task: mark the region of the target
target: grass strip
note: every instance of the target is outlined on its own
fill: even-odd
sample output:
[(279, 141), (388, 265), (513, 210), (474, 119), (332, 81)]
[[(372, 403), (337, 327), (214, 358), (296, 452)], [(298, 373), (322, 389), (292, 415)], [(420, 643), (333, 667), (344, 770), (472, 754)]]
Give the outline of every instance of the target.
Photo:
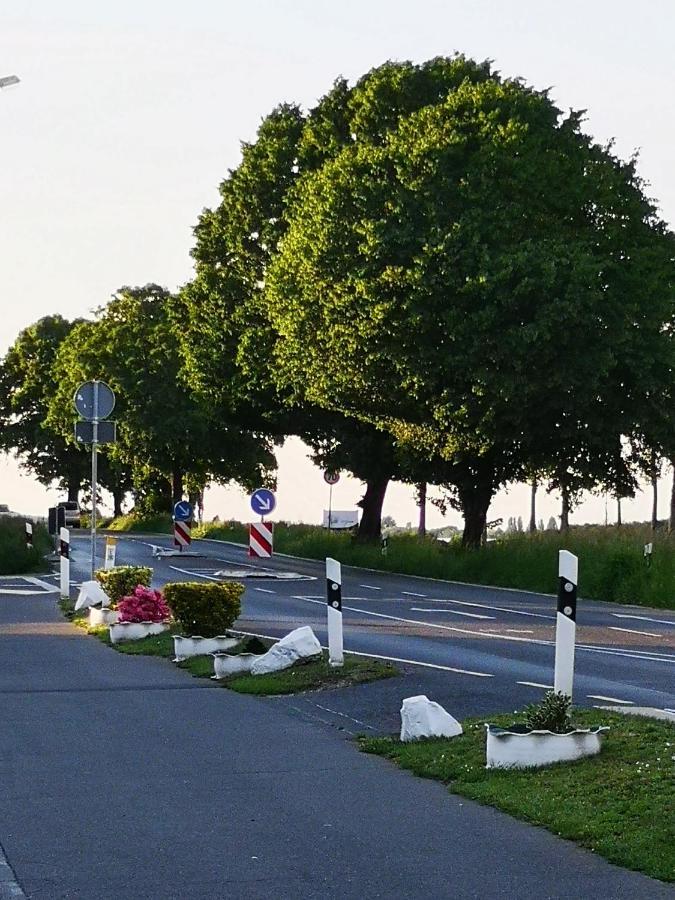
[[(266, 675), (235, 675), (227, 679), (219, 679), (218, 684), (240, 693), (262, 696), (289, 694), (359, 684), (397, 675), (398, 671), (392, 664), (366, 657), (345, 655), (344, 667), (336, 668), (329, 666), (327, 653), (323, 651), (322, 658), (299, 663), (288, 669)], [(173, 635), (180, 632), (177, 627), (165, 632), (135, 641), (127, 641), (116, 644), (110, 644), (108, 627), (104, 626), (89, 628), (87, 617), (75, 613), (73, 601), (64, 599), (60, 601), (61, 610), (72, 622), (119, 652), (130, 655), (148, 655), (172, 659), (174, 655)], [(211, 654), (189, 658), (177, 664), (195, 677), (210, 678), (214, 673), (213, 660)], [(237, 653), (249, 648), (251, 639), (242, 638), (242, 643), (228, 652)], [(259, 645), (271, 646), (274, 641), (255, 639)]]
[[(675, 881), (675, 729), (671, 723), (597, 710), (574, 710), (573, 723), (585, 726), (603, 724), (611, 727), (599, 756), (533, 770), (489, 770), (485, 768), (485, 719), (471, 719), (464, 723), (465, 734), (453, 739), (433, 739), (404, 744), (393, 738), (361, 738), (358, 743), (363, 751), (383, 756), (418, 775), (443, 782), (451, 792), (497, 808), (517, 818), (546, 828), (555, 834), (574, 841), (615, 863), (665, 881)], [(514, 723), (513, 715), (491, 717), (490, 722), (504, 727)]]

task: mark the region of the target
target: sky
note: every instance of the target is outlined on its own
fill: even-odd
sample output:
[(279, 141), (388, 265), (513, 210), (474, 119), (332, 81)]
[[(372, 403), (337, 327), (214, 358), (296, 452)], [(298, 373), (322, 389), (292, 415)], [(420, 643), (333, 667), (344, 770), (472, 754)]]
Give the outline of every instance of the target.
[[(624, 158), (639, 150), (639, 170), (667, 222), (675, 220), (675, 182), (671, 157), (675, 127), (671, 111), (675, 7), (670, 0), (651, 0), (638, 6), (627, 0), (517, 0), (341, 0), (190, 0), (121, 0), (104, 4), (81, 0), (0, 0), (0, 75), (18, 74), (22, 84), (0, 92), (0, 353), (4, 352), (22, 328), (44, 315), (83, 316), (102, 305), (119, 286), (157, 282), (173, 290), (191, 278), (192, 229), (202, 209), (218, 204), (218, 184), (239, 159), (240, 141), (251, 140), (262, 117), (284, 100), (312, 106), (340, 74), (352, 80), (387, 59), (420, 61), (458, 51), (478, 59), (490, 58), (504, 75), (519, 76), (539, 89), (548, 88), (560, 108), (587, 109), (586, 130), (603, 142), (615, 139), (615, 151)], [(277, 519), (318, 522), (328, 501), (328, 489), (297, 438), (280, 450)], [(44, 489), (7, 457), (0, 459), (0, 502), (24, 513), (40, 514), (60, 496)], [(206, 495), (206, 517), (248, 519), (247, 497), (237, 488), (213, 487)], [(529, 490), (522, 485), (499, 492), (488, 517), (529, 516)], [(418, 516), (411, 488), (392, 484), (383, 511), (404, 525)], [(364, 487), (345, 474), (333, 492), (333, 508), (352, 510)], [(605, 521), (605, 497), (590, 497), (573, 513), (572, 522)], [(651, 500), (647, 492), (622, 506), (625, 520), (648, 518)], [(462, 524), (458, 514), (429, 508), (429, 525)], [(559, 512), (559, 497), (542, 495), (537, 514), (546, 520)], [(666, 517), (670, 477), (661, 482), (660, 516)]]

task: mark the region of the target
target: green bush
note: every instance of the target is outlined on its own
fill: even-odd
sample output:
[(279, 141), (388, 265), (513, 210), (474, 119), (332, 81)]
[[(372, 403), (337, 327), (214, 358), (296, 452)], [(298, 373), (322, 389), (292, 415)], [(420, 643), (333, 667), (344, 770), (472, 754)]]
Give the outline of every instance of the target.
[(163, 590), (166, 601), (171, 609), (175, 620), (179, 623), (185, 634), (191, 636), (213, 637), (224, 634), (233, 624), (239, 615), (241, 608), (241, 597), (244, 591), (244, 585), (239, 583), (201, 583), (180, 582), (166, 584)]
[(565, 734), (573, 729), (570, 717), (571, 698), (561, 692), (548, 691), (539, 703), (527, 706), (524, 711), (526, 727), (532, 730), (546, 730), (556, 733)]
[(98, 569), (95, 574), (96, 579), (110, 598), (112, 604), (116, 605), (122, 598), (131, 594), (138, 585), (151, 586), (152, 569), (144, 566), (119, 566), (109, 569)]
[(42, 558), (50, 549), (51, 543), (47, 530), (42, 524), (33, 522), (33, 548), (29, 550), (26, 544), (25, 519), (0, 517), (0, 575), (11, 575), (40, 570), (45, 568)]

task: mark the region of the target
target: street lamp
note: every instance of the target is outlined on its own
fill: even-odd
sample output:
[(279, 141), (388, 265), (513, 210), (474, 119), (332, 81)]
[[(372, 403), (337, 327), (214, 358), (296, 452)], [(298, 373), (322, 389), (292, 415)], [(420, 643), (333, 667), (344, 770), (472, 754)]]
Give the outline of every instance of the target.
[(11, 76), (0, 77), (0, 89), (8, 87), (12, 85), (18, 84), (21, 80), (15, 75), (9, 75)]

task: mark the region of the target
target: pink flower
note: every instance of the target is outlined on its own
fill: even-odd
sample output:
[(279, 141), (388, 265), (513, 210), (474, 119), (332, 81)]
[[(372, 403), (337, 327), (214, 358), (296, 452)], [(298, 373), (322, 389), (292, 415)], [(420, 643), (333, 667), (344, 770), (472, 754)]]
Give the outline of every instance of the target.
[(161, 622), (171, 617), (171, 612), (165, 601), (161, 592), (152, 589), (143, 585), (137, 585), (132, 594), (124, 597), (118, 602), (119, 622)]

